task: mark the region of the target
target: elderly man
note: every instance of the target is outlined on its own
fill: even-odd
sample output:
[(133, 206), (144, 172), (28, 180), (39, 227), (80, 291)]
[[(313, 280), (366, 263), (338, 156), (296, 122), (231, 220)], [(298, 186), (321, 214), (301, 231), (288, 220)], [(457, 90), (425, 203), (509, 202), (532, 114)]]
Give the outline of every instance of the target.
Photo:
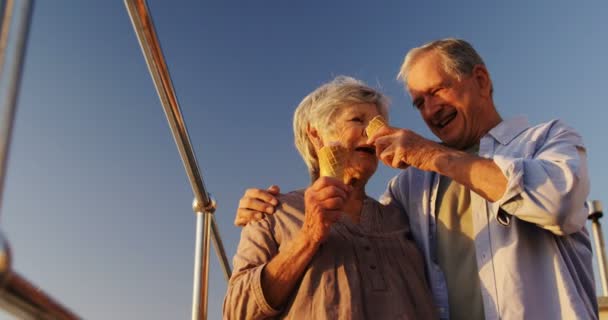
[[(426, 124), (443, 143), (432, 142), (407, 129), (385, 128), (370, 137), (368, 142), (375, 144), (378, 157), (388, 166), (405, 169), (390, 181), (382, 202), (396, 204), (408, 215), (414, 238), (424, 255), (428, 275), (435, 301), (441, 318), (464, 319), (598, 319), (593, 276), (591, 244), (584, 226), (587, 214), (585, 203), (589, 188), (585, 148), (580, 135), (560, 121), (555, 120), (532, 126), (523, 118), (503, 120), (497, 111), (493, 99), (493, 85), (488, 71), (482, 59), (468, 42), (457, 39), (443, 39), (412, 49), (406, 56), (399, 74)], [(273, 188), (266, 192), (251, 189), (245, 195), (236, 222), (256, 217), (251, 212), (265, 211), (277, 189)]]

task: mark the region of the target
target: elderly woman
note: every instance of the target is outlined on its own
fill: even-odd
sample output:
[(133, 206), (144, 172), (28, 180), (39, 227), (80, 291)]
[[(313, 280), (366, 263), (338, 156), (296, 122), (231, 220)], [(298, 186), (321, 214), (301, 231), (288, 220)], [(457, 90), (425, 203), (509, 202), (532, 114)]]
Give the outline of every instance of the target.
[[(368, 122), (379, 114), (387, 118), (387, 100), (383, 95), (359, 81), (348, 77), (339, 77), (308, 94), (296, 109), (294, 117), (295, 143), (310, 171), (312, 183), (307, 189), (295, 191), (278, 196), (279, 203), (274, 214), (249, 223), (243, 230), (234, 261), (234, 272), (230, 280), (223, 308), (225, 319), (261, 319), (270, 318), (301, 319), (431, 319), (435, 317), (430, 293), (425, 278), (422, 258), (411, 238), (407, 219), (397, 208), (384, 206), (366, 195), (364, 187), (377, 168), (378, 163), (373, 146), (366, 144), (365, 128)], [(320, 168), (317, 153), (321, 147), (337, 140), (346, 149), (344, 181), (319, 176)]]

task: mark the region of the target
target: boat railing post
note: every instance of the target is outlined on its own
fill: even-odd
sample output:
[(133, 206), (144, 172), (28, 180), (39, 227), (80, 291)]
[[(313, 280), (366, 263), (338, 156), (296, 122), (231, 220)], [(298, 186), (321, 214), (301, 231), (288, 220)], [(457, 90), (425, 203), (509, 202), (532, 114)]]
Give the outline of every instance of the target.
[(589, 214), (588, 219), (592, 221), (592, 227), (594, 240), (599, 273), (603, 296), (608, 296), (608, 265), (606, 259), (605, 247), (603, 233), (601, 226), (600, 219), (603, 215), (602, 203), (598, 200), (588, 201)]
[(209, 259), (209, 239), (211, 234), (214, 241), (217, 255), (227, 280), (230, 278), (231, 272), (229, 264), (214, 217), (216, 204), (207, 191), (195, 156), (172, 82), (147, 4), (145, 0), (124, 0), (128, 12), (150, 73), (158, 94), (194, 194), (193, 209), (196, 215), (196, 239), (194, 272), (192, 316), (193, 320), (206, 319), (207, 315)]

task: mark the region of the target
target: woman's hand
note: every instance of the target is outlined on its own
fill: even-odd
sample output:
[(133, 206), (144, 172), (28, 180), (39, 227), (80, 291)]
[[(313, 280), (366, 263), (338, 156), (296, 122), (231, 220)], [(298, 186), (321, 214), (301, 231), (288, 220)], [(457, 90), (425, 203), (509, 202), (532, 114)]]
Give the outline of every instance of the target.
[(348, 186), (336, 179), (328, 177), (319, 177), (305, 192), (305, 216), (304, 223), (301, 230), (309, 240), (316, 244), (319, 244), (326, 240), (329, 234), (331, 225), (340, 219), (342, 213), (342, 209), (352, 188)]
[(266, 190), (251, 188), (246, 190), (242, 198), (240, 199), (236, 217), (234, 223), (237, 226), (245, 226), (250, 222), (259, 220), (263, 218), (264, 214), (273, 214), (278, 203), (276, 197), (280, 192), (280, 188), (274, 184)]

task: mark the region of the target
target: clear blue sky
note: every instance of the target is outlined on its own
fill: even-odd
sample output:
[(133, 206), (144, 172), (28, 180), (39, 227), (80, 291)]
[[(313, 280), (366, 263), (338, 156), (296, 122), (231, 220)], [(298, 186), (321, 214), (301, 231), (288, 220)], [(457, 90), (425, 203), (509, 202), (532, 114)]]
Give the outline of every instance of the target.
[[(211, 1), (148, 1), (207, 187), (218, 200), (217, 220), (230, 258), (235, 252), (241, 230), (232, 225), (238, 200), (246, 187), (279, 184), (284, 191), (307, 186), (307, 171), (292, 143), (291, 114), (303, 96), (322, 83), (340, 74), (352, 75), (382, 89), (392, 100), (392, 123), (431, 136), (395, 76), (406, 50), (434, 39), (452, 36), (469, 40), (483, 56), (494, 80), (495, 100), (503, 117), (526, 114), (533, 123), (560, 117), (583, 134), (588, 149), (592, 186), (590, 198), (603, 200), (608, 206), (608, 152), (606, 117), (608, 3), (600, 1), (490, 2), (413, 1), (359, 2)], [(190, 317), (195, 218), (191, 210), (192, 193), (134, 33), (122, 1), (36, 1), (2, 210), (2, 227), (12, 245), (16, 269), (86, 319), (185, 319)], [(226, 283), (213, 253), (210, 278), (210, 319), (219, 319)], [(395, 171), (382, 167), (369, 184), (368, 193), (377, 197)]]

